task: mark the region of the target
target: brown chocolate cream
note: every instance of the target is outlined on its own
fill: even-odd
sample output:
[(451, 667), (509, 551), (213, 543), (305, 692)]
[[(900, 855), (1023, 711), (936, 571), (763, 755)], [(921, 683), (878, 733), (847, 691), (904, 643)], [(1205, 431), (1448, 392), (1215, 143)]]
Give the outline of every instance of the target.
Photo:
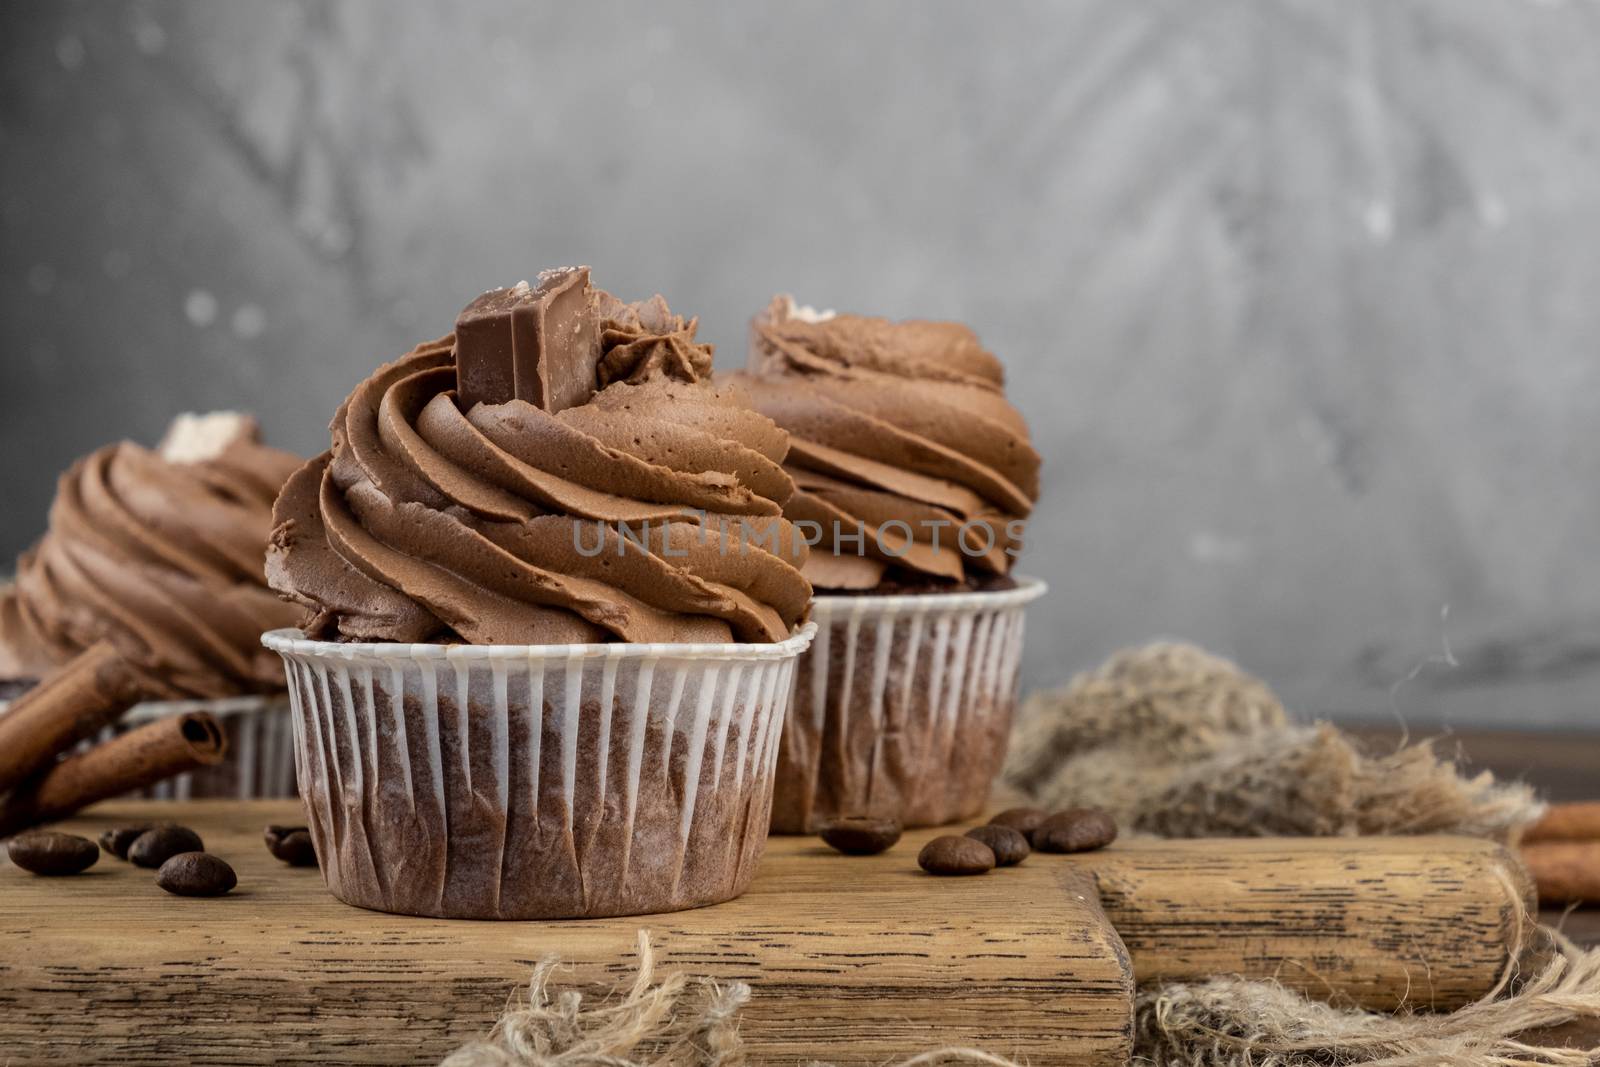
[(950, 322), (906, 321), (810, 311), (781, 295), (752, 322), (749, 373), (732, 379), (755, 407), (791, 435), (785, 468), (797, 485), (783, 512), (817, 547), (803, 570), (818, 590), (970, 589), (1003, 580), (1020, 545), (1022, 525), (1037, 498), (1040, 462), (1020, 413), (1003, 397), (1003, 369), (967, 326)]
[(374, 641), (527, 644), (613, 642), (780, 642), (803, 620), (810, 597), (804, 541), (781, 514), (794, 485), (782, 466), (789, 445), (783, 430), (710, 381), (711, 346), (694, 341), (695, 322), (671, 314), (662, 298), (630, 305), (590, 286), (587, 267), (544, 272), (537, 281), (486, 293), (463, 310), (456, 333), (418, 347), (361, 383), (334, 415), (332, 448), (294, 474), (278, 500), (267, 569), (271, 586), (308, 609), (302, 628), (312, 637)]
[(261, 444), (255, 420), (229, 413), (181, 417), (156, 451), (128, 442), (109, 445), (76, 462), (60, 479), (44, 537), (18, 560), (15, 584), (0, 590), (0, 676), (42, 676), (99, 639), (109, 639), (169, 688), (171, 698), (210, 698), (283, 689), (282, 662), (258, 644), (262, 630), (291, 625), (296, 613), (267, 588), (262, 571), (273, 499), (301, 459)]

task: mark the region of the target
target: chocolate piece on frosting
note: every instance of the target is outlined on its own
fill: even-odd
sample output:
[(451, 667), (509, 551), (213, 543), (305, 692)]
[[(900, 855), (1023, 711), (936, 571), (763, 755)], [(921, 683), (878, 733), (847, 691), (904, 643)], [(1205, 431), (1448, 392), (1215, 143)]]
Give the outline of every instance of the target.
[(459, 314), (455, 330), (457, 387), (462, 410), (468, 412), (478, 403), (499, 404), (518, 398), (552, 414), (585, 403), (597, 389), (596, 366), (600, 353), (587, 266), (542, 271), (535, 287), (524, 281), (508, 289), (491, 290), (476, 299)]
[(234, 411), (217, 411), (203, 414), (181, 413), (174, 418), (156, 449), (161, 458), (172, 463), (201, 463), (220, 459), (232, 446), (259, 441), (259, 426), (252, 417)]

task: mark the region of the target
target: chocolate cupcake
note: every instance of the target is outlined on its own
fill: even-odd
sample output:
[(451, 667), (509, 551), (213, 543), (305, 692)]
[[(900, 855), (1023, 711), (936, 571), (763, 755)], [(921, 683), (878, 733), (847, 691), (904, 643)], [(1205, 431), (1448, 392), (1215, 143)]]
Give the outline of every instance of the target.
[(891, 816), (907, 826), (942, 825), (981, 811), (1003, 760), (1013, 712), (1026, 604), (1044, 592), (1043, 584), (1009, 574), (1038, 490), (1039, 462), (1020, 414), (1004, 399), (1002, 366), (964, 325), (816, 313), (780, 296), (753, 322), (749, 372), (737, 380), (753, 406), (791, 434), (786, 468), (797, 486), (783, 511), (814, 547), (803, 570), (816, 589), (813, 611), (819, 635), (798, 669), (795, 703), (782, 740), (773, 816), (774, 832), (812, 833), (837, 816)]
[(28, 690), (24, 680), (47, 677), (97, 641), (110, 640), (142, 669), (156, 699), (135, 705), (101, 739), (164, 716), (202, 709), (213, 714), (233, 743), (228, 761), (157, 786), (161, 795), (265, 797), (294, 795), (289, 753), (291, 729), (281, 662), (259, 646), (259, 631), (291, 624), (297, 614), (266, 586), (262, 565), (273, 500), (301, 459), (262, 444), (255, 420), (232, 412), (180, 416), (154, 451), (128, 441), (109, 445), (78, 461), (61, 477), (44, 537), (19, 559), (14, 583), (0, 589), (0, 678), (18, 683), (0, 688), (15, 698)]
[(267, 574), (273, 586), (308, 609), (301, 629), (263, 638), (288, 664), (301, 789), (327, 885), (342, 901), (379, 910), (443, 917), (521, 919), (621, 915), (675, 910), (727, 900), (746, 889), (765, 845), (778, 741), (797, 657), (810, 641), (804, 543), (780, 513), (793, 485), (783, 468), (787, 435), (709, 380), (711, 349), (660, 299), (629, 305), (590, 287), (587, 268), (568, 268), (478, 298), (460, 314), (455, 334), (419, 347), (359, 385), (334, 416), (332, 448), (293, 476), (277, 503)]

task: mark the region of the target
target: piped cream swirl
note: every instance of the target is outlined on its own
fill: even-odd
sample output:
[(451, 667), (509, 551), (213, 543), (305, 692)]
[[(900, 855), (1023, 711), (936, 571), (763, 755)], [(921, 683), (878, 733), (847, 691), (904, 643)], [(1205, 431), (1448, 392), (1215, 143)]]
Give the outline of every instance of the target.
[(583, 403), (552, 414), (520, 399), (463, 410), (457, 400), (453, 336), (420, 346), (360, 384), (334, 416), (332, 448), (294, 474), (277, 504), (267, 572), (273, 586), (310, 609), (304, 627), (312, 635), (376, 641), (460, 641), (481, 644), (783, 640), (805, 615), (811, 589), (801, 573), (806, 548), (780, 513), (794, 486), (782, 466), (788, 439), (771, 421), (701, 378), (710, 368), (693, 340), (693, 324), (671, 316), (663, 302), (624, 306), (603, 296), (600, 366), (617, 368), (615, 380)]
[(292, 624), (296, 612), (267, 589), (261, 569), (274, 496), (301, 460), (259, 443), (254, 423), (233, 415), (225, 420), (233, 437), (218, 449), (205, 448), (182, 462), (129, 442), (108, 445), (79, 461), (60, 477), (45, 536), (19, 560), (15, 584), (0, 592), (0, 676), (42, 676), (97, 640), (109, 638), (174, 697), (212, 698), (283, 688), (282, 664), (258, 643), (262, 631)]
[(869, 589), (888, 581), (974, 582), (1008, 573), (1023, 521), (1037, 497), (1040, 462), (1021, 416), (1005, 398), (1002, 366), (967, 327), (958, 323), (890, 320), (852, 315), (816, 314), (780, 296), (752, 324), (750, 373), (736, 379), (755, 407), (792, 435), (786, 467), (798, 487), (785, 506), (785, 516), (823, 537), (805, 572), (818, 588)]

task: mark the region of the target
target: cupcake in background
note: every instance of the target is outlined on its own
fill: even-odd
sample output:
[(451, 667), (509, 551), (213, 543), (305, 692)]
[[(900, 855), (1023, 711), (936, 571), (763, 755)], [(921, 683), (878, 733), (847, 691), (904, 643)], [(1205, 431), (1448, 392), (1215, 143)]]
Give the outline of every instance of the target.
[(967, 326), (948, 322), (906, 321), (811, 311), (780, 295), (752, 324), (748, 373), (737, 379), (753, 406), (791, 434), (786, 469), (797, 485), (783, 512), (814, 545), (804, 572), (815, 588), (816, 642), (799, 667), (796, 695), (781, 749), (773, 818), (775, 832), (816, 832), (832, 818), (855, 815), (888, 816), (909, 826), (940, 825), (977, 814), (1003, 761), (1014, 703), (1026, 603), (1044, 592), (1041, 583), (1011, 578), (1011, 568), (1038, 491), (1040, 460), (1021, 416), (1004, 396), (1004, 369)]
[(772, 773), (796, 657), (809, 641), (806, 547), (780, 513), (794, 486), (783, 468), (787, 435), (709, 379), (712, 350), (660, 299), (630, 305), (590, 286), (588, 268), (566, 268), (481, 296), (460, 313), (454, 335), (420, 346), (359, 384), (334, 415), (332, 448), (294, 474), (277, 503), (267, 572), (273, 586), (306, 608), (301, 629), (265, 635), (289, 666), (302, 794), (328, 888), (343, 901), (376, 910), (456, 918), (523, 919), (642, 914), (716, 903), (744, 892), (764, 848), (770, 813)]
[(127, 441), (108, 445), (75, 463), (60, 479), (44, 536), (18, 560), (14, 582), (0, 590), (0, 674), (13, 698), (99, 640), (109, 639), (146, 670), (159, 699), (133, 707), (113, 730), (127, 729), (162, 715), (200, 708), (213, 712), (229, 737), (231, 757), (221, 766), (200, 770), (160, 787), (165, 796), (293, 796), (291, 749), (282, 664), (259, 645), (260, 630), (290, 624), (296, 613), (266, 586), (263, 568), (273, 498), (302, 460), (261, 443), (256, 420), (233, 412), (178, 416), (155, 451)]

